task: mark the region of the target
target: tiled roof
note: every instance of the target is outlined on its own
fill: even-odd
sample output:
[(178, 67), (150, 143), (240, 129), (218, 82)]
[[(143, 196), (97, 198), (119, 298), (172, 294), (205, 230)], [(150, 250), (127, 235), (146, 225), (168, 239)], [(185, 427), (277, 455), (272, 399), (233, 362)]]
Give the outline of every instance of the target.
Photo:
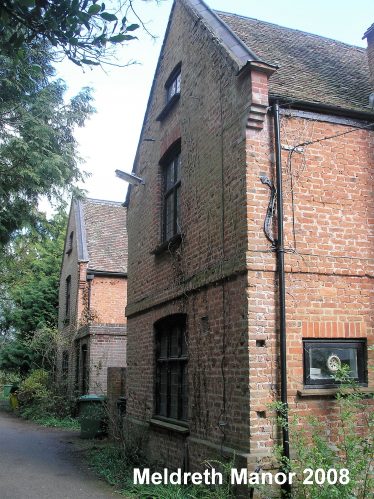
[(270, 78), (270, 95), (315, 104), (320, 104), (353, 111), (369, 111), (368, 100), (370, 92), (369, 71), (367, 57), (365, 49), (297, 30), (283, 27), (274, 24), (223, 12), (215, 12), (260, 60), (280, 67)]
[(126, 209), (121, 203), (91, 199), (87, 198), (81, 202), (86, 238), (86, 244), (88, 255), (88, 269), (109, 272), (127, 272), (127, 267), (128, 245), (126, 223)]

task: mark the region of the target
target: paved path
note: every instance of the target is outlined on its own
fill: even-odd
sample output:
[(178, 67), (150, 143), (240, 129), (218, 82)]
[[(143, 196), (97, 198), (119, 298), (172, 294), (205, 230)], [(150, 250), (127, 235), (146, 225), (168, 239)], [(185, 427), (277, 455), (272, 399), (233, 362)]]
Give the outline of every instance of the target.
[(51, 428), (44, 428), (1, 411), (0, 416), (0, 499), (95, 499), (118, 498), (123, 497), (113, 492), (111, 488), (97, 479), (83, 462), (82, 453), (74, 442), (77, 442), (77, 433)]

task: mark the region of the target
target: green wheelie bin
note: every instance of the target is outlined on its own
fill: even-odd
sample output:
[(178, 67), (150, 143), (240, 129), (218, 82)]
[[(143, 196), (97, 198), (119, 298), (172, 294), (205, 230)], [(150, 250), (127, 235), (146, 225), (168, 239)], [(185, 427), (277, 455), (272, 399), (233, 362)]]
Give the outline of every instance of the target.
[(91, 439), (96, 437), (103, 433), (103, 427), (105, 419), (105, 408), (104, 406), (106, 398), (105, 396), (92, 394), (90, 395), (86, 395), (79, 397), (79, 417), (81, 428), (81, 438), (86, 439)]

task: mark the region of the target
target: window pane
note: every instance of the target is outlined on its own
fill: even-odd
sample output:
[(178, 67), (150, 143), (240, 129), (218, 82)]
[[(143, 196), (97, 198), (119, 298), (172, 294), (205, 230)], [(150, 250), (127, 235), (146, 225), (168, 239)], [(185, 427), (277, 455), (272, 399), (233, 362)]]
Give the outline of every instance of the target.
[(187, 368), (185, 364), (181, 364), (181, 394), (182, 402), (181, 415), (181, 419), (186, 420), (187, 420), (188, 416), (188, 410), (187, 383)]
[(175, 182), (177, 182), (180, 178), (180, 154), (177, 155), (174, 161), (175, 178)]
[(167, 197), (166, 202), (165, 211), (166, 209), (165, 218), (165, 240), (167, 240), (171, 238), (174, 234), (174, 226), (173, 222), (174, 218), (174, 197), (172, 194)]
[(186, 338), (186, 334), (185, 330), (182, 329), (181, 332), (181, 356), (184, 357), (187, 355), (187, 347)]
[(176, 419), (178, 419), (178, 364), (174, 362), (171, 366), (171, 372), (170, 407), (170, 412), (169, 417)]
[(163, 333), (164, 334), (160, 334), (159, 339), (160, 342), (159, 347), (159, 358), (167, 358), (167, 334)]
[(174, 170), (173, 161), (166, 166), (165, 175), (166, 183), (165, 181), (166, 187), (166, 191), (170, 189), (174, 184)]
[(167, 89), (167, 101), (168, 101), (173, 97), (174, 93), (174, 89), (173, 82)]
[(336, 373), (340, 367), (348, 366), (350, 370), (350, 375), (355, 378), (358, 378), (357, 357), (357, 349), (353, 348), (340, 348), (332, 346), (327, 346), (325, 347), (311, 347), (309, 352), (310, 360), (310, 379), (317, 380), (319, 379), (324, 380), (333, 380)]
[(166, 364), (159, 367), (160, 371), (160, 382), (158, 398), (159, 398), (159, 415), (167, 417), (167, 366)]
[(178, 357), (179, 355), (179, 351), (178, 332), (179, 332), (177, 327), (175, 327), (174, 329), (173, 327), (172, 333), (170, 337), (170, 356), (173, 357)]

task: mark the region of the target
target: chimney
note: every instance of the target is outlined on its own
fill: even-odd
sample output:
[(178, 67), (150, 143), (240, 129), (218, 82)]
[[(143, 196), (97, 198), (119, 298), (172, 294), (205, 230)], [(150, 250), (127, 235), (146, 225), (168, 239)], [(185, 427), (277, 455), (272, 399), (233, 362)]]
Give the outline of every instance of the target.
[(371, 93), (369, 97), (369, 106), (374, 110), (374, 22), (367, 30), (364, 35), (363, 39), (367, 38), (367, 53), (370, 75)]

